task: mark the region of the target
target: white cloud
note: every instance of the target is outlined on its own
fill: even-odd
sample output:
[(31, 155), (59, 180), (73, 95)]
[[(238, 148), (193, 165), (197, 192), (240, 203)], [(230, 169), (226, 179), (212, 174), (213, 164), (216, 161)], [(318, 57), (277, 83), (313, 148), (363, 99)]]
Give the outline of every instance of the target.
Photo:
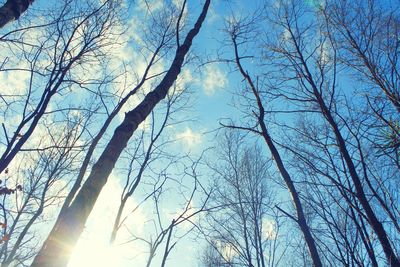
[(174, 0), (172, 1), (176, 8), (181, 8), (183, 3), (183, 0)]
[(211, 7), (209, 11), (209, 15), (208, 13), (206, 21), (208, 25), (212, 25), (218, 21), (221, 20), (222, 16), (219, 14), (217, 12), (215, 8)]
[[(183, 217), (181, 218), (186, 218), (191, 215), (195, 213), (197, 210), (192, 200), (189, 203), (177, 208), (173, 210), (168, 209), (164, 209), (163, 212), (164, 217), (167, 218), (167, 221), (177, 220), (181, 215)], [(195, 221), (198, 215), (196, 215), (192, 217), (191, 216), (190, 221), (186, 221), (186, 220), (179, 224), (179, 227), (185, 231), (191, 230), (192, 226), (193, 226), (191, 222)]]
[(20, 95), (25, 93), (23, 92), (25, 92), (30, 75), (30, 72), (26, 71), (13, 71), (9, 72), (0, 72), (0, 83), (2, 86), (1, 90), (2, 94), (7, 94), (11, 95), (12, 94), (16, 94)]
[(330, 57), (329, 45), (325, 42), (320, 45), (319, 54), (319, 58), (320, 64), (324, 65), (325, 64), (329, 63), (331, 56)]
[(162, 8), (163, 8), (163, 1), (161, 0), (141, 0), (140, 2), (139, 0), (138, 8), (142, 11), (148, 11), (153, 12), (158, 10)]
[(232, 261), (234, 257), (235, 257), (239, 254), (238, 253), (234, 245), (227, 243), (223, 243), (219, 241), (217, 241), (217, 247), (221, 254), (224, 259), (228, 261)]
[(193, 132), (190, 128), (186, 128), (186, 130), (182, 132), (177, 134), (176, 137), (179, 140), (184, 143), (190, 148), (194, 147), (202, 143), (202, 134)]
[(275, 221), (268, 219), (264, 219), (262, 223), (262, 233), (264, 238), (268, 240), (275, 240), (277, 237), (276, 229), (276, 225)]
[(183, 88), (187, 87), (190, 83), (197, 83), (198, 81), (198, 79), (194, 78), (190, 69), (186, 68), (187, 69), (184, 69), (178, 77), (177, 80), (177, 86)]
[(172, 90), (173, 88), (170, 89), (168, 93), (171, 96), (175, 94), (180, 94), (180, 93), (188, 88), (190, 84), (198, 84), (199, 80), (193, 76), (191, 71), (189, 70), (191, 69), (186, 68), (181, 72), (176, 81), (176, 86), (174, 90)]
[(230, 261), (236, 256), (238, 255), (237, 251), (236, 250), (232, 245), (228, 244), (227, 245), (223, 247), (222, 254), (224, 258)]
[(290, 31), (286, 28), (285, 28), (282, 33), (281, 36), (282, 41), (287, 42), (291, 40), (291, 35)]
[(216, 65), (207, 65), (205, 69), (205, 78), (203, 82), (203, 87), (206, 94), (210, 96), (214, 94), (216, 90), (224, 88), (228, 83), (227, 77), (225, 73)]

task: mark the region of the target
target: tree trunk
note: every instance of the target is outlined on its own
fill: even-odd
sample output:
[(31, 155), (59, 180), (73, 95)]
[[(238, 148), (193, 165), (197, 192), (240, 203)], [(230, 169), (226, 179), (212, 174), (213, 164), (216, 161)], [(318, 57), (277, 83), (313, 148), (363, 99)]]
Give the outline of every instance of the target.
[(161, 100), (165, 98), (170, 87), (172, 86), (180, 72), (184, 59), (190, 48), (193, 40), (200, 30), (201, 26), (205, 19), (211, 0), (206, 0), (201, 13), (195, 25), (188, 33), (182, 45), (178, 46), (174, 60), (170, 68), (160, 83), (153, 91), (146, 95), (144, 99), (136, 108), (125, 114), (124, 120), (116, 129), (110, 141), (96, 163), (94, 165), (90, 174), (74, 200), (64, 213), (60, 213), (58, 220), (59, 222), (53, 229), (32, 264), (31, 267), (62, 267), (67, 265), (72, 250), (79, 238), (82, 232), (88, 217), (117, 160), (139, 124), (145, 120), (152, 110)]
[(35, 1), (33, 0), (7, 0), (7, 2), (1, 7), (0, 8), (0, 29), (2, 28), (8, 23), (19, 18), (21, 14), (27, 10), (29, 6), (30, 5)]
[(262, 134), (271, 152), (273, 158), (277, 166), (280, 173), (284, 180), (287, 187), (291, 195), (295, 208), (297, 215), (297, 222), (303, 234), (314, 265), (316, 267), (321, 267), (323, 266), (316, 246), (315, 241), (312, 235), (309, 227), (306, 220), (301, 201), (299, 195), (291, 177), (287, 171), (280, 156), (280, 155), (267, 131), (264, 121), (260, 121), (260, 125), (262, 129)]
[(322, 262), (320, 258), (316, 244), (306, 220), (300, 197), (289, 173), (288, 173), (279, 153), (270, 135), (269, 135), (267, 127), (264, 121), (265, 110), (259, 95), (257, 89), (248, 73), (242, 67), (238, 50), (238, 46), (235, 37), (232, 38), (235, 51), (235, 60), (241, 74), (249, 85), (252, 92), (256, 99), (259, 114), (257, 119), (261, 130), (261, 134), (265, 141), (269, 149), (279, 171), (291, 195), (292, 199), (297, 215), (296, 221), (300, 228), (303, 234), (314, 266), (317, 267), (323, 267)]
[(326, 104), (321, 92), (319, 91), (318, 87), (314, 81), (313, 75), (308, 66), (307, 61), (303, 56), (301, 49), (294, 36), (291, 32), (297, 54), (301, 64), (307, 77), (307, 80), (310, 85), (316, 101), (318, 104), (321, 112), (333, 131), (340, 152), (348, 169), (350, 176), (351, 177), (356, 190), (356, 196), (364, 210), (369, 223), (377, 237), (382, 247), (384, 253), (390, 266), (395, 267), (400, 266), (400, 261), (397, 257), (395, 251), (392, 247), (389, 239), (383, 225), (378, 218), (371, 206), (364, 190), (363, 185), (352, 158), (347, 148), (346, 142), (332, 114), (330, 109)]
[(352, 159), (348, 150), (344, 139), (337, 125), (328, 108), (323, 101), (322, 97), (319, 97), (318, 100), (322, 111), (326, 119), (332, 128), (336, 137), (336, 140), (340, 151), (348, 168), (348, 170), (354, 184), (356, 191), (356, 196), (364, 210), (368, 219), (368, 221), (377, 236), (379, 241), (382, 246), (384, 253), (390, 266), (396, 267), (400, 266), (400, 262), (396, 255), (394, 250), (392, 247), (386, 232), (382, 224), (379, 220), (372, 208), (366, 195), (364, 191), (362, 183)]

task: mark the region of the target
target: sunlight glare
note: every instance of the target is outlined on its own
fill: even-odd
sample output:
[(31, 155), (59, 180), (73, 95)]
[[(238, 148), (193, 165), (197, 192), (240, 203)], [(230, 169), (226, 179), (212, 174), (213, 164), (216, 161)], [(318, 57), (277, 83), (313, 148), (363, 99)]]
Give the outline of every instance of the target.
[(85, 267), (89, 266), (104, 267), (108, 266), (122, 267), (122, 260), (123, 256), (121, 251), (116, 247), (113, 247), (100, 241), (96, 240), (86, 240), (79, 243), (75, 249), (73, 253), (68, 267)]

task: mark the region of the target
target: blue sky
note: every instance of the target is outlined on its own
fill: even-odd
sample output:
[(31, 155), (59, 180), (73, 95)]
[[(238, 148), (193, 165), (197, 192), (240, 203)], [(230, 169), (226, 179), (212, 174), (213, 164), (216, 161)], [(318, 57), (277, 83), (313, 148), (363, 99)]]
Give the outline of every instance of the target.
[[(186, 121), (170, 127), (165, 133), (176, 141), (170, 146), (171, 151), (189, 155), (196, 160), (204, 149), (215, 146), (216, 134), (215, 130), (220, 126), (219, 121), (224, 118), (240, 119), (242, 115), (234, 105), (232, 93), (241, 87), (242, 81), (226, 64), (217, 62), (204, 64), (199, 69), (199, 64), (204, 62), (195, 61), (184, 68), (177, 82), (189, 86), (191, 93), (189, 97), (189, 107), (183, 111), (176, 114), (175, 121)], [(109, 248), (110, 233), (120, 196), (117, 192), (121, 192), (125, 177), (120, 171), (128, 161), (121, 159), (102, 193), (89, 219), (84, 233), (75, 250), (70, 267), (93, 266), (113, 266), (120, 267), (136, 265), (142, 266), (146, 259), (148, 245), (139, 239), (126, 245)], [(225, 21), (233, 14), (239, 16), (256, 8), (259, 1), (245, 1), (213, 0), (207, 19), (195, 40), (192, 48), (194, 53), (204, 60), (205, 58), (216, 59), (217, 52), (223, 52), (222, 57), (231, 58), (232, 54), (226, 44), (223, 30)], [(151, 186), (151, 173), (146, 173), (146, 180), (128, 202), (127, 211), (137, 209), (126, 221), (126, 228), (122, 229), (119, 237), (121, 242), (131, 239), (134, 234), (139, 238), (151, 239), (158, 229), (154, 227), (154, 205), (145, 203), (136, 209), (137, 205), (146, 197)], [(129, 41), (117, 48), (115, 60), (109, 64), (116, 64), (116, 69), (121, 60), (132, 63), (127, 69), (139, 72), (144, 68), (144, 57), (132, 46), (129, 37), (140, 43), (141, 26), (137, 14), (146, 10), (142, 0), (138, 0), (129, 12), (131, 17), (128, 21), (130, 28), (128, 33), (122, 37), (122, 41)], [(194, 183), (190, 177), (182, 176), (182, 166), (178, 165), (167, 171), (175, 178), (184, 180), (181, 185), (173, 181), (169, 182), (160, 210), (164, 217), (162, 222), (165, 226), (186, 204), (180, 190), (184, 190), (187, 198)], [(196, 266), (203, 241), (192, 234), (181, 239), (171, 255), (169, 266)], [(190, 27), (200, 11), (202, 0), (188, 0), (189, 14), (188, 27)], [(4, 75), (0, 78), (10, 86), (9, 90), (27, 82), (27, 77), (8, 77)], [(123, 112), (127, 111), (140, 101), (139, 96), (131, 101), (111, 126), (108, 135), (110, 135), (123, 117)], [(54, 2), (47, 0), (35, 0), (36, 10), (48, 8)], [(162, 0), (148, 0), (150, 8), (156, 10), (162, 7)], [(73, 90), (73, 99), (80, 100), (91, 94)], [(210, 178), (205, 168), (198, 167), (205, 185)], [(183, 224), (178, 227), (178, 235), (182, 235), (190, 228), (190, 224)], [(163, 169), (165, 162), (155, 162), (152, 166), (154, 172)], [(156, 72), (168, 67), (163, 61), (156, 68)], [(160, 121), (159, 115), (163, 112), (162, 104), (157, 110), (156, 120)], [(162, 255), (164, 242), (158, 250), (158, 255)], [(97, 68), (87, 70), (91, 74), (96, 74)], [(158, 266), (160, 260), (157, 256), (153, 266)], [(195, 206), (201, 198), (195, 198), (193, 205)], [(213, 158), (212, 152), (207, 154), (209, 160)], [(63, 102), (63, 96), (58, 96), (58, 101)], [(316, 1), (307, 0), (306, 3), (312, 4)], [(146, 86), (145, 91), (151, 90), (151, 86)], [(251, 62), (245, 65), (251, 70)], [(57, 213), (49, 210), (49, 216)], [(144, 123), (141, 127), (146, 128), (148, 124)], [(43, 233), (50, 228), (42, 229)], [(171, 1), (179, 4), (181, 1)], [(85, 72), (81, 75), (89, 75)]]
[[(182, 72), (178, 82), (186, 83), (190, 88), (190, 107), (183, 113), (177, 113), (177, 121), (190, 119), (191, 121), (177, 125), (172, 134), (178, 139), (172, 147), (184, 153), (188, 153), (196, 158), (202, 150), (214, 145), (215, 132), (211, 132), (219, 127), (218, 120), (225, 117), (230, 117), (235, 113), (235, 109), (230, 106), (231, 90), (238, 86), (233, 78), (229, 76), (227, 67), (219, 62), (203, 66), (199, 71), (197, 64), (188, 65)], [(70, 267), (86, 266), (90, 263), (93, 264), (93, 258), (97, 258), (96, 265), (101, 266), (110, 266), (110, 262), (115, 266), (131, 266), (131, 264), (144, 265), (146, 258), (148, 246), (145, 242), (137, 241), (125, 245), (110, 249), (108, 244), (111, 226), (115, 215), (115, 208), (118, 203), (118, 196), (113, 193), (120, 190), (124, 178), (119, 177), (118, 172), (114, 172), (102, 193), (89, 220), (85, 231), (77, 247), (73, 258)], [(213, 1), (209, 15), (199, 35), (195, 39), (193, 48), (194, 52), (200, 56), (209, 55), (213, 56), (220, 47), (221, 30), (224, 25), (224, 18), (228, 15), (226, 1)], [(194, 240), (194, 236), (190, 235), (181, 239), (170, 255), (169, 266), (196, 266), (203, 241), (198, 238)], [(128, 220), (129, 230), (144, 238), (151, 238), (159, 229), (154, 228), (153, 219), (154, 221), (153, 204), (143, 204)], [(161, 209), (165, 216), (164, 224), (167, 225), (176, 212), (183, 208), (183, 199), (179, 196), (178, 185), (170, 184), (170, 188), (163, 200), (163, 205)], [(133, 198), (129, 201), (128, 210), (134, 208), (136, 204), (144, 198), (149, 187), (143, 186), (135, 193)], [(199, 10), (199, 1), (189, 1), (190, 23), (194, 20)], [(177, 235), (183, 235), (191, 226), (184, 224), (178, 227)], [(122, 229), (120, 236), (121, 240), (130, 234)], [(164, 248), (164, 242), (158, 250), (157, 255), (162, 255)], [(152, 266), (158, 266), (160, 259), (156, 257)], [(188, 189), (192, 186), (192, 181), (186, 177)], [(160, 1), (150, 1), (157, 9)], [(163, 164), (155, 162), (153, 169)], [(127, 47), (123, 54), (129, 53), (129, 47)], [(209, 177), (204, 176), (205, 184)]]
[[(174, 130), (177, 140), (174, 146), (180, 151), (197, 157), (202, 150), (215, 145), (215, 131), (219, 126), (219, 120), (223, 118), (240, 116), (232, 105), (232, 92), (239, 87), (240, 79), (231, 73), (226, 65), (222, 63), (211, 63), (201, 66), (200, 73), (197, 64), (188, 65), (181, 74), (180, 79), (190, 87), (191, 107), (183, 113), (177, 113), (177, 120), (193, 120), (179, 125)], [(90, 218), (83, 236), (77, 247), (73, 258), (70, 267), (86, 266), (91, 263), (94, 257), (98, 257), (98, 266), (109, 266), (111, 260), (113, 266), (131, 266), (131, 264), (144, 265), (147, 247), (144, 242), (138, 241), (111, 249), (115, 252), (110, 253), (108, 245), (111, 224), (115, 215), (115, 207), (118, 202), (118, 196), (112, 193), (119, 190), (123, 180), (119, 183), (118, 173), (114, 172), (102, 193)], [(208, 56), (214, 58), (217, 50), (221, 50), (224, 21), (232, 10), (243, 10), (249, 8), (253, 8), (252, 4), (246, 5), (242, 2), (227, 4), (227, 1), (217, 0), (212, 3), (208, 17), (199, 34), (194, 41), (193, 51), (201, 57)], [(188, 235), (179, 242), (172, 252), (169, 261), (169, 266), (196, 266), (204, 241), (192, 235)], [(144, 237), (154, 236), (153, 215), (151, 205), (143, 205), (129, 219), (131, 230)], [(172, 218), (177, 210), (182, 209), (182, 201), (177, 190), (172, 183), (169, 193), (163, 200), (163, 210), (167, 218), (165, 224)], [(199, 10), (199, 1), (189, 1), (190, 22), (193, 21)], [(129, 205), (133, 208), (146, 194), (144, 188), (135, 193)], [(178, 235), (183, 234), (192, 226), (184, 224), (178, 227)], [(203, 172), (203, 178), (205, 185), (210, 177)], [(158, 255), (162, 255), (164, 247), (164, 242), (158, 250)], [(157, 256), (152, 266), (158, 266), (160, 260)], [(157, 9), (160, 1), (150, 1)], [(184, 179), (189, 179), (186, 186), (191, 187), (192, 181), (188, 178)], [(122, 240), (124, 234), (129, 235), (126, 231), (122, 230)]]

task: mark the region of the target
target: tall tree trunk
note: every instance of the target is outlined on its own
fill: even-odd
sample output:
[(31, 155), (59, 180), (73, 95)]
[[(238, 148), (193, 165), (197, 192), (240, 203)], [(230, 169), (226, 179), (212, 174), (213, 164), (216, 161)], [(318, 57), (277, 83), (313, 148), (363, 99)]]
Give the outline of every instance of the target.
[(306, 220), (299, 194), (290, 175), (287, 171), (285, 166), (275, 145), (271, 137), (268, 132), (265, 124), (263, 120), (258, 122), (260, 122), (260, 126), (262, 130), (262, 135), (269, 148), (273, 158), (280, 173), (291, 195), (293, 203), (295, 207), (297, 217), (296, 221), (298, 225), (304, 236), (311, 257), (314, 267), (323, 267), (322, 262), (319, 255), (315, 241), (313, 237), (310, 229)]
[(390, 266), (396, 267), (400, 266), (400, 262), (396, 255), (395, 251), (392, 247), (383, 225), (378, 218), (371, 206), (364, 190), (361, 179), (357, 171), (354, 163), (347, 148), (346, 142), (329, 108), (324, 101), (321, 91), (320, 93), (316, 84), (305, 60), (302, 55), (298, 44), (295, 42), (296, 49), (306, 74), (307, 74), (309, 83), (312, 88), (314, 96), (325, 119), (328, 122), (334, 133), (339, 150), (346, 164), (356, 190), (356, 196), (364, 210), (370, 224), (383, 248), (384, 253)]
[(190, 48), (194, 37), (199, 33), (201, 26), (205, 19), (211, 0), (206, 0), (201, 13), (194, 26), (188, 33), (182, 45), (178, 46), (175, 57), (170, 68), (160, 83), (153, 91), (146, 95), (144, 99), (136, 108), (125, 114), (124, 120), (116, 129), (110, 141), (96, 163), (94, 165), (90, 174), (80, 190), (71, 204), (64, 212), (60, 214), (58, 219), (59, 223), (55, 225), (41, 249), (31, 265), (33, 267), (62, 267), (67, 265), (72, 250), (79, 238), (89, 215), (98, 197), (117, 161), (120, 155), (139, 124), (145, 120), (152, 110), (160, 101), (166, 97), (169, 89), (175, 81), (181, 70), (184, 59)]
[(320, 258), (316, 244), (306, 220), (299, 194), (290, 175), (287, 170), (275, 145), (264, 121), (265, 110), (257, 89), (250, 76), (241, 65), (237, 41), (234, 35), (232, 39), (234, 45), (235, 59), (237, 65), (241, 74), (248, 84), (252, 92), (256, 99), (259, 114), (257, 118), (261, 131), (260, 133), (264, 139), (269, 149), (279, 171), (291, 195), (293, 203), (295, 207), (297, 218), (295, 218), (298, 225), (303, 234), (314, 266), (317, 267), (323, 267), (322, 262)]
[(355, 166), (348, 150), (347, 151), (347, 146), (338, 126), (328, 108), (320, 95), (316, 95), (324, 116), (331, 127), (333, 129), (340, 152), (346, 163), (351, 178), (354, 184), (356, 191), (356, 196), (364, 210), (368, 219), (370, 225), (376, 234), (379, 241), (382, 246), (384, 253), (390, 266), (396, 267), (400, 267), (400, 262), (396, 255), (395, 251), (392, 247), (386, 232), (383, 225), (379, 220), (371, 206), (364, 190), (361, 179), (358, 174)]
[(7, 0), (7, 2), (1, 7), (0, 8), (0, 29), (2, 28), (8, 23), (19, 18), (21, 14), (27, 10), (29, 6), (30, 5), (35, 1), (33, 0)]
[[(304, 70), (307, 81), (310, 86), (315, 99), (324, 118), (330, 126), (334, 133), (337, 145), (347, 167), (355, 188), (357, 198), (364, 210), (369, 223), (377, 237), (381, 245), (389, 265), (393, 267), (400, 267), (400, 262), (393, 248), (382, 223), (378, 218), (370, 203), (364, 190), (362, 181), (356, 169), (356, 167), (348, 150), (346, 142), (338, 126), (328, 105), (326, 104), (321, 91), (319, 91), (317, 84), (315, 81), (311, 71), (308, 66), (307, 60), (303, 55), (301, 48), (292, 31), (289, 30), (297, 53), (300, 64)], [(332, 85), (335, 86), (335, 81)]]

